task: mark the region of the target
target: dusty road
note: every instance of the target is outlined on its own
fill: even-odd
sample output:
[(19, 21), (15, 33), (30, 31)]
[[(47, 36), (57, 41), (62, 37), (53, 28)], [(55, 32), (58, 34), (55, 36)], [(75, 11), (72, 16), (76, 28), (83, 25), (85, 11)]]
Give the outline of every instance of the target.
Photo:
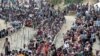
[(68, 31), (66, 30), (71, 30), (69, 29), (73, 26), (72, 25), (75, 21), (75, 16), (65, 16), (66, 20), (66, 22), (62, 27), (62, 28), (58, 34), (56, 36), (54, 42), (55, 43), (57, 48), (61, 47), (64, 43), (63, 38), (64, 35), (62, 34), (64, 34)]

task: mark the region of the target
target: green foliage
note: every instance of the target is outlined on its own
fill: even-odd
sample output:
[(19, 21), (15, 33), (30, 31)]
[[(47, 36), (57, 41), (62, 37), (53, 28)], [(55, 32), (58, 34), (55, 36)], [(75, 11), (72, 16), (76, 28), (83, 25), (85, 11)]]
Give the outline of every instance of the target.
[(55, 5), (61, 3), (62, 0), (51, 0), (51, 3)]
[(84, 0), (65, 0), (65, 4), (72, 3), (80, 3)]
[[(84, 0), (65, 0), (64, 4), (65, 2), (65, 4), (72, 3), (80, 3)], [(63, 1), (61, 0), (51, 0), (51, 3), (55, 5), (59, 4)]]

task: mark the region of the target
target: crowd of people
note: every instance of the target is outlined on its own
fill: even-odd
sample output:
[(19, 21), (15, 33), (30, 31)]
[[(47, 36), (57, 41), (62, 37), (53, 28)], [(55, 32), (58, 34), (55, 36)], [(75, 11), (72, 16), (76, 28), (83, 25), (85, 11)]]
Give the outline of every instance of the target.
[[(58, 48), (58, 53), (59, 55), (57, 56), (93, 56), (93, 52), (92, 54), (93, 48), (93, 44), (96, 40), (96, 38), (99, 39), (100, 42), (100, 9), (97, 4), (94, 8), (94, 5), (90, 5), (86, 4), (88, 5), (78, 5), (77, 7), (76, 20), (71, 29), (67, 31), (67, 32), (64, 36), (64, 45), (62, 47)], [(99, 56), (99, 51), (97, 55), (96, 53), (96, 56)]]
[[(5, 54), (3, 53), (1, 53), (1, 56), (92, 56), (93, 44), (96, 40), (97, 37), (100, 41), (100, 9), (96, 4), (95, 8), (93, 5), (77, 5), (76, 12), (76, 20), (71, 29), (67, 31), (67, 32), (64, 36), (64, 45), (61, 47), (57, 49), (56, 48), (54, 43), (53, 42), (54, 38), (56, 35), (60, 30), (62, 26), (65, 22), (64, 14), (66, 13), (60, 11), (59, 9), (57, 10), (54, 9), (54, 6), (47, 3), (46, 5), (42, 4), (42, 7), (40, 9), (34, 10), (33, 8), (35, 7), (30, 7), (31, 10), (27, 12), (26, 12), (25, 16), (24, 14), (19, 15), (21, 16), (16, 17), (16, 18), (18, 21), (18, 19), (17, 18), (22, 18), (20, 19), (19, 20), (21, 20), (22, 22), (24, 17), (25, 18), (24, 21), (27, 17), (28, 19), (32, 19), (32, 24), (33, 22), (34, 29), (38, 29), (37, 33), (34, 37), (36, 38), (30, 40), (29, 44), (28, 45), (24, 44), (23, 45), (23, 49), (17, 50), (11, 50), (10, 47), (11, 45), (8, 38), (6, 38), (4, 45), (5, 50)], [(30, 13), (33, 16), (29, 17)], [(16, 13), (13, 14), (13, 15), (14, 16)], [(19, 14), (18, 11), (17, 13)], [(96, 56), (98, 55), (97, 53)], [(13, 19), (12, 20), (13, 22)]]
[(28, 46), (30, 50), (34, 50), (36, 52), (34, 52), (36, 56), (42, 55), (43, 56), (48, 56), (48, 53), (50, 50), (52, 46), (54, 49), (55, 45), (54, 47), (52, 43), (54, 39), (54, 38), (56, 35), (60, 30), (65, 20), (64, 15), (62, 12), (54, 10), (53, 6), (47, 5), (43, 7), (40, 11), (41, 12), (38, 12), (37, 16), (35, 20), (36, 21), (32, 20), (36, 23), (37, 23), (38, 27), (37, 36), (36, 34), (36, 38), (33, 42), (31, 39), (29, 46)]
[[(0, 19), (4, 20), (4, 24), (6, 25), (5, 28), (0, 30), (0, 38), (3, 38), (9, 35), (9, 33), (15, 33), (13, 32), (17, 31), (22, 28), (23, 21), (27, 18), (26, 13), (25, 15), (25, 11), (24, 13), (21, 9), (7, 8), (2, 8), (2, 10), (0, 12)], [(1, 7), (0, 6), (0, 8), (1, 8)], [(9, 24), (9, 25), (8, 26), (8, 24)]]
[[(11, 50), (10, 47), (11, 45), (7, 37), (6, 40), (4, 44), (5, 51), (5, 55), (2, 53), (1, 52), (1, 56), (48, 56), (51, 50), (53, 51), (54, 50), (53, 54), (54, 52), (57, 53), (55, 52), (56, 50), (55, 45), (53, 43), (54, 38), (56, 35), (60, 30), (65, 21), (64, 14), (64, 13), (59, 10), (58, 11), (54, 9), (54, 6), (49, 4), (45, 4), (47, 5), (41, 5), (43, 6), (39, 9), (37, 10), (33, 10), (33, 11), (29, 13), (28, 11), (28, 15), (30, 14), (33, 16), (28, 19), (32, 19), (32, 24), (33, 22), (34, 29), (38, 29), (37, 33), (35, 37), (36, 38), (31, 39), (28, 45), (27, 44), (23, 44), (23, 49), (17, 50)], [(26, 47), (27, 49), (27, 50), (25, 49)], [(55, 56), (54, 54), (52, 55)], [(31, 9), (33, 9), (32, 7)]]

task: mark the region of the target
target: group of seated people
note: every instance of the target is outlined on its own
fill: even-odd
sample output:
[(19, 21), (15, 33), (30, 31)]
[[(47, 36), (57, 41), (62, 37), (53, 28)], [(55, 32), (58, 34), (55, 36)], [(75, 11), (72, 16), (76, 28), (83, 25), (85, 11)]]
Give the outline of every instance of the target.
[(13, 33), (17, 30), (21, 29), (22, 27), (21, 22), (15, 21), (14, 20), (11, 24), (11, 25), (8, 26), (4, 29), (0, 30), (0, 38), (3, 38)]
[(6, 29), (2, 29), (1, 31), (0, 29), (0, 38), (4, 37), (8, 35), (8, 31)]
[[(90, 5), (80, 5), (77, 7), (77, 11), (76, 20), (71, 29), (67, 31), (67, 32), (64, 36), (64, 45), (61, 47), (57, 49), (59, 50), (57, 50), (59, 55), (57, 56), (93, 56), (93, 51), (92, 53), (93, 49), (93, 45), (97, 38), (98, 39), (99, 39), (100, 42), (100, 8), (96, 5), (95, 9), (93, 5), (88, 6)], [(99, 52), (98, 54), (95, 55), (98, 56), (99, 56)]]

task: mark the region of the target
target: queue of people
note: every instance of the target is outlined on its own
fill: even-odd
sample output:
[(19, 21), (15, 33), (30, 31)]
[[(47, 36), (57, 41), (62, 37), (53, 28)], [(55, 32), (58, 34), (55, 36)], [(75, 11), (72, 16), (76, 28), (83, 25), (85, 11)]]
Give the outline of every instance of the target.
[(58, 32), (59, 32), (61, 28), (64, 23), (65, 19), (63, 13), (62, 13), (59, 11), (54, 10), (54, 8), (52, 6), (48, 5), (45, 6), (41, 9), (39, 14), (37, 16), (39, 17), (35, 19), (38, 20), (34, 22), (38, 23), (37, 26), (38, 24), (38, 29), (36, 37), (36, 39), (32, 41), (31, 39), (29, 46), (28, 44), (28, 48), (32, 51), (33, 50), (34, 51), (34, 55), (37, 56), (42, 56), (40, 55), (44, 56), (48, 56), (49, 55), (49, 51), (52, 49), (55, 49), (56, 50), (54, 45), (52, 43), (54, 39), (54, 38)]
[[(59, 50), (58, 54), (60, 54), (57, 56), (93, 56), (93, 52), (92, 54), (93, 49), (93, 45), (97, 38), (98, 39), (99, 39), (100, 42), (100, 9), (97, 4), (95, 8), (94, 5), (90, 5), (86, 4), (88, 5), (78, 5), (77, 9), (76, 20), (71, 29), (67, 31), (67, 32), (64, 36), (64, 45), (62, 47), (58, 48), (58, 52)], [(99, 56), (99, 51), (97, 55), (96, 53), (96, 56)]]

